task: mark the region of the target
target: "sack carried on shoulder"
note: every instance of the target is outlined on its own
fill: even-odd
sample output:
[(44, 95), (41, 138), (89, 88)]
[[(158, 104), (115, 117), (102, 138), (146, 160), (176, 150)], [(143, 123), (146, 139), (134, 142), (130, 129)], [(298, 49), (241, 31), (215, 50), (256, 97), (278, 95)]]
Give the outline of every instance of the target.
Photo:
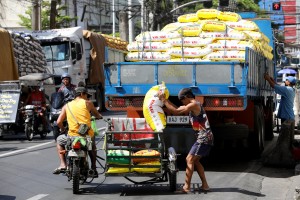
[(86, 124), (79, 124), (79, 127), (78, 132), (80, 135), (84, 135), (87, 134), (87, 133), (89, 129), (88, 125)]

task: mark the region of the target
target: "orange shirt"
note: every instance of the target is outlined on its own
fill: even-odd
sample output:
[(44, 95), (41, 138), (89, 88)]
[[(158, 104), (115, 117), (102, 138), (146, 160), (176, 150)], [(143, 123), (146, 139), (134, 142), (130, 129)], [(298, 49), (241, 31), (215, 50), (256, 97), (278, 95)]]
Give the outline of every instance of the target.
[[(69, 107), (67, 105), (66, 110), (67, 120), (69, 128), (68, 135), (71, 136), (81, 136), (77, 132), (79, 128), (79, 126), (76, 121), (77, 119), (78, 123), (82, 123), (87, 124), (90, 128), (88, 132), (88, 133), (92, 138), (94, 135), (94, 133), (92, 129), (91, 128), (91, 116), (89, 111), (86, 106), (86, 100), (82, 99), (76, 99), (68, 103)], [(74, 116), (73, 118), (72, 114), (70, 112), (70, 109)], [(74, 119), (75, 116), (76, 120)]]

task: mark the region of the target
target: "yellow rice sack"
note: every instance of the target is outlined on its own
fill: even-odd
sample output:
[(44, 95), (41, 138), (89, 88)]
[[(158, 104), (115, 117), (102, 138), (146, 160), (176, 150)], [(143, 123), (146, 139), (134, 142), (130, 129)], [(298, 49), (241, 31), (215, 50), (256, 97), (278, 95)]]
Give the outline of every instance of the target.
[(201, 34), (202, 29), (202, 25), (196, 24), (192, 25), (184, 26), (179, 29), (178, 28), (178, 33), (182, 36), (188, 37), (192, 37), (199, 36), (200, 32)]
[(217, 16), (218, 19), (222, 21), (229, 21), (236, 22), (240, 20), (241, 20), (241, 16), (239, 14), (232, 12), (219, 12)]
[(198, 17), (196, 13), (189, 13), (191, 14), (187, 14), (179, 16), (177, 20), (179, 20), (177, 21), (183, 23), (190, 22), (194, 22), (198, 21)]
[(227, 21), (225, 22), (227, 26), (229, 26), (231, 28), (242, 31), (246, 30), (251, 31), (258, 31), (259, 29), (259, 28), (255, 22), (247, 20), (241, 20), (237, 22)]
[(170, 59), (171, 57), (169, 53), (165, 52), (129, 52), (125, 57), (126, 60), (129, 61), (165, 61)]
[(212, 50), (208, 47), (200, 48), (202, 47), (182, 47), (184, 48), (178, 47), (174, 47), (170, 49), (169, 48), (168, 52), (171, 56), (176, 57), (183, 57), (181, 56), (188, 58), (197, 58), (202, 57), (212, 52)]
[(109, 167), (109, 168), (106, 173), (129, 173), (130, 171), (130, 169), (128, 168), (112, 167)]
[(186, 26), (187, 26), (195, 24), (193, 22), (183, 23), (177, 22), (172, 23), (168, 24), (161, 29), (161, 31), (165, 32), (169, 32), (178, 31), (181, 27)]
[(206, 56), (206, 58), (212, 61), (233, 61), (244, 62), (245, 60), (245, 51), (237, 51), (233, 50), (235, 51), (217, 51), (213, 52)]
[[(155, 150), (149, 149), (144, 149), (146, 150), (141, 150), (136, 152), (132, 155), (132, 159), (133, 163), (150, 162), (154, 161), (158, 161), (161, 159), (159, 158), (154, 158), (150, 156), (159, 156), (160, 156), (160, 152), (159, 152)], [(148, 158), (135, 158), (135, 156), (149, 156)]]
[(160, 52), (161, 51), (167, 51), (170, 47), (171, 49), (171, 45), (170, 43), (162, 42), (139, 42), (135, 41), (130, 43), (127, 45), (127, 50), (130, 51), (151, 51), (156, 52), (156, 51)]
[(217, 18), (217, 16), (219, 12), (218, 10), (214, 9), (201, 9), (196, 12), (196, 13), (198, 17), (198, 18), (203, 19), (213, 19)]
[(133, 171), (140, 173), (152, 173), (159, 172), (160, 170), (161, 163), (158, 161), (154, 161), (150, 162), (145, 162), (137, 164), (139, 165), (151, 165), (158, 166), (154, 168), (155, 167), (151, 168), (132, 168), (132, 172)]
[(172, 45), (170, 46), (177, 47), (182, 47), (180, 46), (189, 47), (198, 47), (207, 46), (207, 45), (212, 43), (213, 42), (213, 38), (209, 38), (191, 37), (185, 37), (181, 38), (169, 39), (168, 42)]
[(166, 118), (164, 112), (162, 108), (163, 107), (163, 103), (158, 97), (158, 93), (159, 91), (165, 94), (167, 100), (169, 96), (169, 92), (164, 83), (154, 86), (146, 93), (143, 104), (143, 111), (144, 119), (145, 117), (147, 123), (151, 128), (152, 130), (160, 132), (161, 131), (165, 128), (166, 124)]
[(208, 22), (204, 22), (202, 28), (203, 31), (210, 31), (221, 32), (226, 31), (226, 24), (224, 22), (216, 21), (206, 21)]

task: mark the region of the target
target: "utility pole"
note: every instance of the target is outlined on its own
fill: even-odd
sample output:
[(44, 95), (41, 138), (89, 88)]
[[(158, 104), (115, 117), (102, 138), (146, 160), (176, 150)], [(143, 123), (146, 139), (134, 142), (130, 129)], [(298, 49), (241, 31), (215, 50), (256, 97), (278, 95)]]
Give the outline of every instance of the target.
[(57, 1), (55, 0), (51, 0), (50, 16), (50, 29), (55, 29), (56, 27), (56, 17), (57, 13), (56, 9)]
[(119, 26), (120, 38), (123, 40), (128, 41), (129, 37), (128, 28), (128, 14), (124, 11), (120, 11), (119, 14)]
[(133, 27), (132, 12), (131, 13), (132, 6), (131, 8), (132, 4), (132, 0), (128, 0), (128, 6), (129, 10), (128, 14), (129, 22), (128, 20), (129, 25), (128, 23), (129, 38), (129, 42), (130, 44), (133, 40), (133, 30), (134, 32)]
[(32, 3), (33, 8), (32, 13), (32, 30), (39, 30), (41, 29), (40, 22), (41, 22), (40, 17), (40, 7), (39, 0), (34, 0)]
[(112, 3), (112, 14), (113, 14), (112, 16), (113, 20), (112, 18), (113, 23), (112, 21), (113, 24), (113, 28), (112, 26), (113, 30), (113, 34), (112, 32), (114, 38), (115, 36), (115, 1), (113, 0)]
[[(77, 17), (77, 0), (73, 0), (74, 12), (74, 17), (78, 18)], [(75, 22), (75, 26), (78, 26), (78, 23), (76, 19)]]

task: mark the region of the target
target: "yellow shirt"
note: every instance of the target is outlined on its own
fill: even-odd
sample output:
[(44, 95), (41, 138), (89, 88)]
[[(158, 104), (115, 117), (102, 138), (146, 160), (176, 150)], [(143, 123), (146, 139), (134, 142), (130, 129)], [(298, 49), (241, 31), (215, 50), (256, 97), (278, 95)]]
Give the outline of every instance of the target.
[[(68, 106), (66, 107), (66, 111), (68, 126), (69, 126), (68, 135), (71, 136), (79, 136), (81, 135), (77, 132), (79, 128), (79, 126), (76, 121), (77, 119), (78, 123), (82, 123), (87, 124), (90, 128), (88, 132), (88, 133), (92, 138), (94, 135), (94, 133), (92, 129), (91, 128), (91, 116), (89, 111), (86, 106), (86, 100), (82, 99), (76, 99), (68, 103)], [(73, 118), (72, 114), (70, 112), (70, 109), (74, 116)], [(75, 116), (76, 120), (74, 119)]]

